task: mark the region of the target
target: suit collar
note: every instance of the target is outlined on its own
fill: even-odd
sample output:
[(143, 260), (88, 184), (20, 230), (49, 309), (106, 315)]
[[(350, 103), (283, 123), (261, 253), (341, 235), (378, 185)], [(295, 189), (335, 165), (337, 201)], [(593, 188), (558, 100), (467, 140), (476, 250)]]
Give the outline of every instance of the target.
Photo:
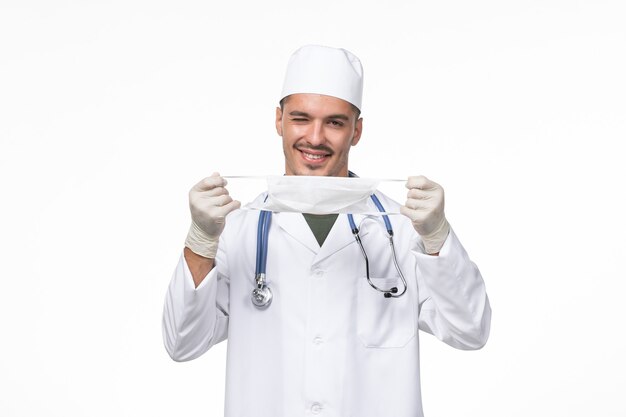
[[(274, 223), (300, 244), (304, 246), (314, 254), (313, 264), (320, 262), (330, 256), (347, 246), (356, 242), (348, 221), (347, 214), (339, 214), (322, 247), (320, 247), (312, 231), (301, 213), (285, 212), (277, 212), (272, 214), (272, 222)], [(384, 227), (384, 225), (376, 225), (370, 222), (366, 222), (367, 226), (361, 228), (360, 226), (363, 219), (370, 216), (358, 214), (353, 214), (356, 226), (360, 228), (360, 237), (367, 236), (371, 227)], [(371, 199), (368, 202), (372, 212), (378, 211)], [(256, 199), (264, 199), (266, 194), (262, 194)], [(271, 248), (271, 238), (268, 246)], [(378, 219), (381, 223), (383, 219)]]
[[(321, 248), (314, 235), (301, 213), (284, 213), (273, 213), (272, 220), (284, 231), (305, 247), (315, 254), (313, 264), (320, 262), (350, 244), (355, 243), (355, 239), (350, 227), (347, 214), (339, 214), (335, 222)], [(354, 217), (357, 227), (365, 216), (356, 214)], [(365, 228), (360, 231), (361, 238), (368, 234), (368, 228)]]
[[(283, 212), (272, 214), (272, 221), (276, 223), (281, 229), (312, 252), (316, 254), (320, 251), (320, 247), (314, 235), (303, 216), (301, 213)], [(271, 247), (271, 242), (269, 242), (269, 246)]]

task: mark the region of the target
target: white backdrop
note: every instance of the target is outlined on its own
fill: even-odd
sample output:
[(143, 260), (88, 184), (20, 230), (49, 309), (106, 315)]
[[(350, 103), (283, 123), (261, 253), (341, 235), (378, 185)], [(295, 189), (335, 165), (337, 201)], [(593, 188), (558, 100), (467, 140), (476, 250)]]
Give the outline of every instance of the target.
[(302, 44), (316, 43), (347, 48), (359, 56), (365, 67), (364, 136), (351, 153), (351, 169), (366, 177), (400, 177), (423, 174), (445, 186), (448, 218), (485, 278), (494, 313), (490, 341), (482, 351), (461, 352), (422, 334), (422, 386), (426, 416), (626, 416), (625, 278), (619, 259), (624, 256), (624, 153), (619, 146), (626, 138), (626, 8), (621, 1), (577, 0), (381, 2), (369, 1), (264, 2), (156, 1), (33, 1), (3, 0), (0, 4), (0, 366), (0, 416), (219, 416), (223, 414), (226, 343), (220, 344), (198, 360), (182, 364), (171, 361), (163, 348), (160, 328), (162, 301), (172, 272), (180, 254), (189, 223), (187, 192), (196, 181), (216, 170), (225, 175), (282, 174), (283, 164), (280, 140), (273, 128), (274, 109), (289, 55)]

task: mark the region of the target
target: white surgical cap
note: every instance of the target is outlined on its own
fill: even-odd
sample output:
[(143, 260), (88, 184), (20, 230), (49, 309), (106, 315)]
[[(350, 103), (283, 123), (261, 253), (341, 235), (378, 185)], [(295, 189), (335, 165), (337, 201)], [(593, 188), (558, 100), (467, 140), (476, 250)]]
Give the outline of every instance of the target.
[(360, 60), (352, 53), (344, 49), (313, 45), (300, 47), (291, 57), (288, 64), (280, 100), (292, 94), (303, 93), (322, 94), (342, 99), (352, 104), (361, 110), (363, 83), (363, 70)]

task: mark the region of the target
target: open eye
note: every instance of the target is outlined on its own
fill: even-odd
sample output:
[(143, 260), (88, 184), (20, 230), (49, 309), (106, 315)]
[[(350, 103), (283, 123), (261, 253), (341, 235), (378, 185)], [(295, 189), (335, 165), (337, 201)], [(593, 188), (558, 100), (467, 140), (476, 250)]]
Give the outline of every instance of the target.
[(335, 127), (340, 127), (344, 126), (344, 124), (343, 122), (339, 120), (334, 119), (329, 121), (330, 124)]

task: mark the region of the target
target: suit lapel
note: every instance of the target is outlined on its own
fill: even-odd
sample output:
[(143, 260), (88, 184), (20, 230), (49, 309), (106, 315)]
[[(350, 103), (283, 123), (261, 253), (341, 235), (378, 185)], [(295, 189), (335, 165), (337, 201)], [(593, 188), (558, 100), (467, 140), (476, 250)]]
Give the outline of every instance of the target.
[(273, 213), (272, 217), (272, 221), (275, 221), (278, 226), (297, 241), (316, 254), (320, 251), (320, 247), (315, 237), (303, 216), (301, 213), (281, 212), (279, 213)]
[[(336, 253), (348, 245), (356, 242), (353, 234), (346, 214), (340, 214), (335, 222), (322, 246), (314, 259), (314, 264), (319, 262)], [(359, 215), (354, 215), (354, 219), (357, 227), (365, 216)], [(360, 231), (360, 235), (363, 236), (367, 234), (367, 230)]]
[[(348, 245), (356, 242), (350, 227), (347, 215), (340, 213), (321, 248), (309, 226), (301, 213), (285, 212), (280, 212), (272, 214), (272, 220), (288, 234), (315, 254), (313, 264), (318, 263), (341, 250)], [(367, 234), (371, 226), (376, 226), (375, 223), (365, 222), (368, 224), (364, 227), (360, 226), (363, 219), (370, 216), (355, 214), (354, 219), (356, 224), (360, 229), (360, 234), (361, 238)], [(373, 212), (378, 210), (371, 200), (367, 202)], [(377, 227), (385, 227), (382, 224)]]
[[(273, 213), (272, 219), (280, 228), (305, 247), (315, 254), (313, 265), (336, 253), (348, 245), (356, 242), (351, 230), (346, 214), (340, 214), (335, 222), (321, 248), (309, 226), (303, 216), (299, 213), (281, 212), (283, 213)], [(357, 227), (366, 216), (355, 214), (354, 217)], [(368, 235), (368, 228), (364, 228), (360, 232), (361, 237)]]

